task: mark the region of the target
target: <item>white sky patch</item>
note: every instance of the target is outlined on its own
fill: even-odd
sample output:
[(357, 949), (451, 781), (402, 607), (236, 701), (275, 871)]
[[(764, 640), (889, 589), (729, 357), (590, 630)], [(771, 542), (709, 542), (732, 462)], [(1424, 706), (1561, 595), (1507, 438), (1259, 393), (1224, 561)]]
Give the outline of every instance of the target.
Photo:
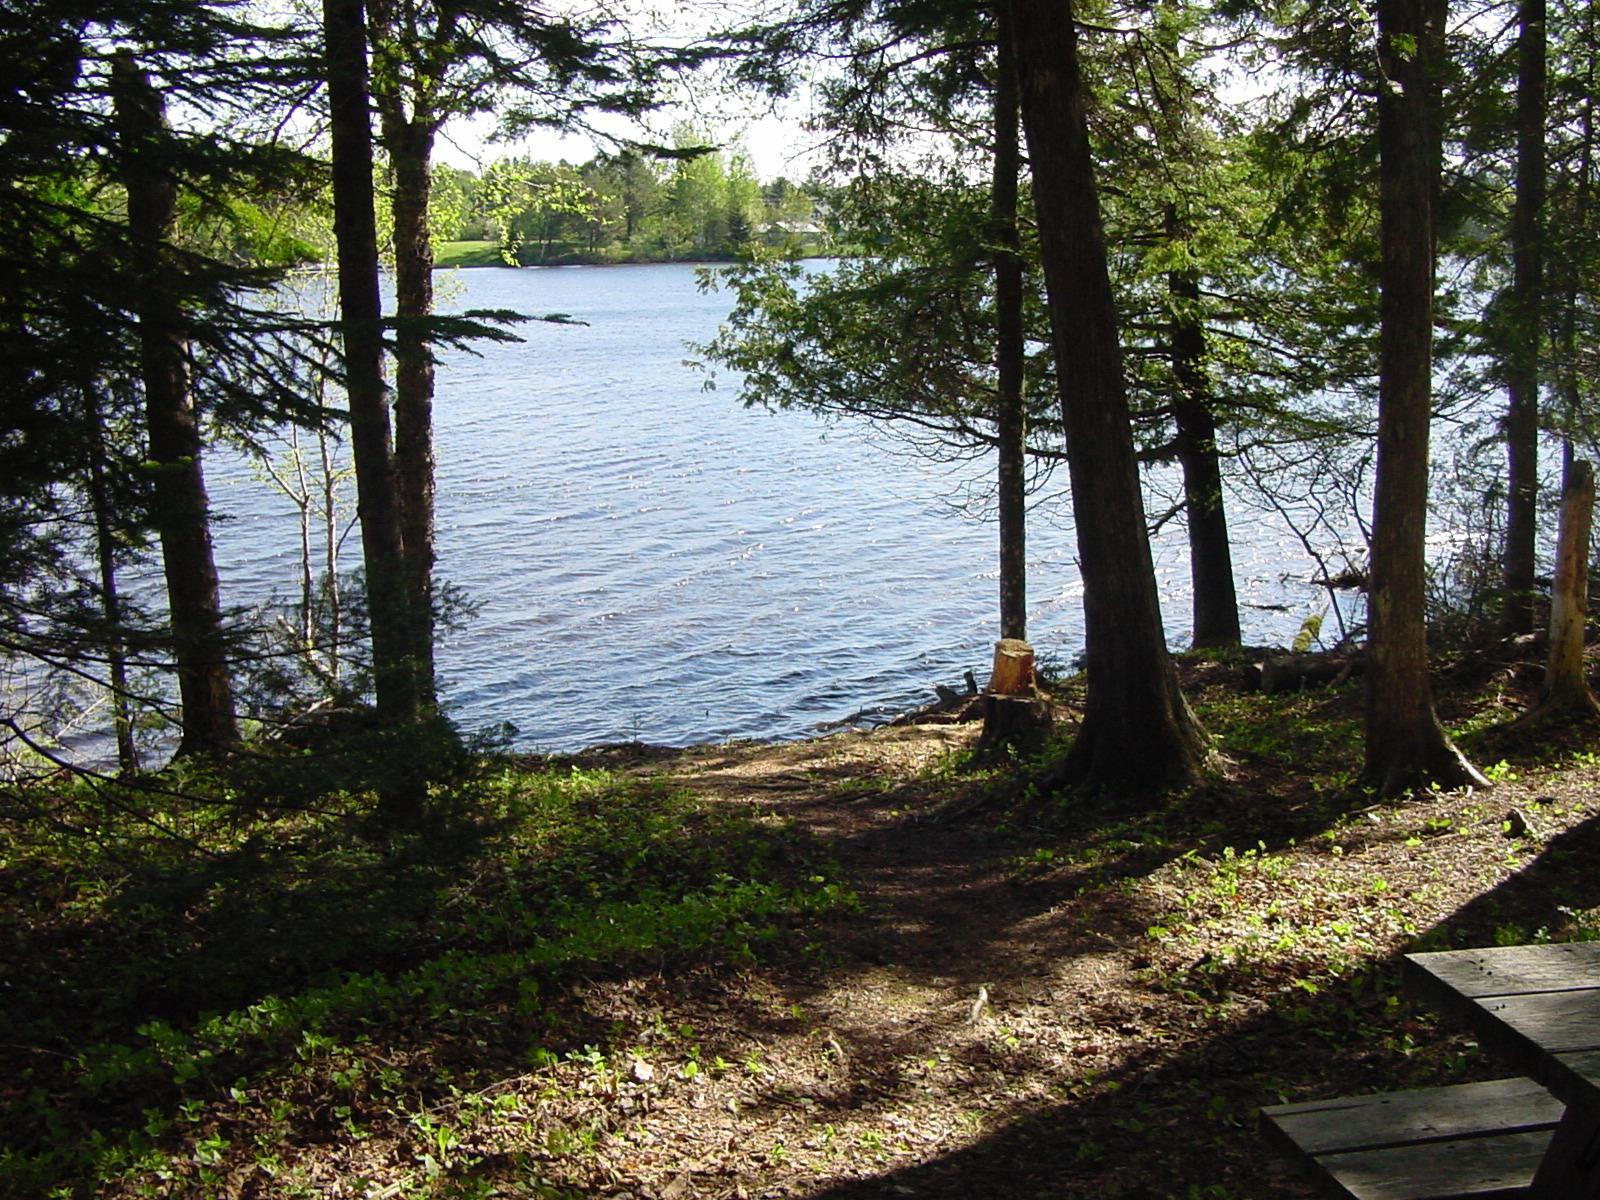
[[(741, 149), (751, 157), (757, 177), (766, 182), (781, 176), (796, 182), (803, 180), (819, 158), (818, 137), (803, 129), (807, 108), (803, 101), (785, 102), (777, 112), (767, 113), (765, 97), (752, 97), (743, 116), (717, 112), (715, 105), (679, 103), (664, 106), (643, 124), (604, 115), (593, 120), (604, 133), (623, 141), (634, 140), (671, 144), (671, 127), (688, 120), (717, 140), (726, 150)], [(468, 120), (454, 119), (443, 129), (435, 152), (435, 161), (475, 171), (500, 158), (525, 155), (537, 161), (567, 161), (577, 165), (612, 147), (586, 133), (567, 133), (544, 129), (511, 141), (494, 141), (497, 119), (489, 113)]]
[[(435, 161), (474, 170), (503, 157), (526, 155), (538, 161), (566, 161), (577, 165), (613, 148), (604, 137), (671, 145), (673, 127), (687, 120), (730, 150), (741, 149), (751, 157), (758, 178), (803, 180), (819, 157), (818, 137), (803, 128), (811, 106), (809, 89), (801, 85), (794, 98), (776, 101), (751, 89), (735, 94), (726, 83), (709, 75), (684, 79), (671, 101), (639, 122), (603, 114), (589, 118), (604, 138), (583, 132), (537, 131), (510, 141), (495, 140), (496, 118), (489, 114), (451, 121), (443, 130), (436, 149)], [(649, 0), (614, 0), (607, 7), (635, 37), (665, 45), (689, 45), (709, 31), (774, 18), (774, 0), (679, 0), (674, 4)], [(594, 0), (547, 0), (544, 11), (582, 16), (594, 12)]]

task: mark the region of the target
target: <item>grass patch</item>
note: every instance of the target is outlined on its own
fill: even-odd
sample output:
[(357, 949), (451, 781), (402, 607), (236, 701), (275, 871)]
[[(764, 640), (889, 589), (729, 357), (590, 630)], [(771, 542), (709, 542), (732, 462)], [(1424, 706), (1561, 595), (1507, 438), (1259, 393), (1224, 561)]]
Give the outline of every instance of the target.
[(441, 244), (435, 254), (435, 267), (441, 269), (500, 266), (506, 265), (500, 254), (497, 242), (486, 240), (472, 241), (452, 241)]

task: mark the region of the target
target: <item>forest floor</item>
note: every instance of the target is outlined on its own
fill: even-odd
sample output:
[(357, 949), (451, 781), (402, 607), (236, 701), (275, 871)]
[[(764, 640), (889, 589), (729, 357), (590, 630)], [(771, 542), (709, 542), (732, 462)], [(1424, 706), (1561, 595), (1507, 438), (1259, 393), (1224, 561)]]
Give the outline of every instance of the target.
[[(615, 749), (508, 769), (496, 787), (543, 798), (500, 813), (521, 833), (482, 832), (474, 850), (381, 867), (407, 889), (387, 893), (366, 873), (324, 907), (298, 895), (337, 874), (332, 843), (310, 833), (294, 886), (263, 870), (248, 889), (178, 871), (64, 870), (37, 842), (11, 841), (3, 988), (18, 1019), (0, 1059), (0, 1102), (9, 1105), (0, 1165), (34, 1192), (107, 1196), (820, 1197), (1292, 1197), (1312, 1194), (1257, 1132), (1262, 1104), (1487, 1077), (1504, 1071), (1400, 993), (1398, 956), (1419, 948), (1600, 937), (1600, 764), (1592, 734), (1507, 735), (1523, 693), (1505, 677), (1442, 692), (1442, 714), (1496, 786), (1382, 802), (1349, 787), (1359, 756), (1360, 684), (1276, 697), (1242, 694), (1234, 667), (1187, 659), (1185, 686), (1223, 754), (1212, 784), (1166, 800), (1041, 795), (1029, 772), (974, 768), (971, 726), (902, 726), (787, 744)], [(279, 941), (279, 924), (301, 922), (293, 948)], [(406, 910), (424, 879), (427, 905)]]

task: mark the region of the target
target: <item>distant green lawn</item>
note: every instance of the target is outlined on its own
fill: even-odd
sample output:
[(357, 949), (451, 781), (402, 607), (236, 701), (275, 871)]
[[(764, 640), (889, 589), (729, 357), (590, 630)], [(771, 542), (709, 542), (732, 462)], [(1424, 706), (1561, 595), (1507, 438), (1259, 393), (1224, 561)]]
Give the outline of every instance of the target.
[(487, 240), (445, 242), (435, 254), (435, 266), (439, 268), (451, 268), (505, 265), (500, 256), (496, 242)]

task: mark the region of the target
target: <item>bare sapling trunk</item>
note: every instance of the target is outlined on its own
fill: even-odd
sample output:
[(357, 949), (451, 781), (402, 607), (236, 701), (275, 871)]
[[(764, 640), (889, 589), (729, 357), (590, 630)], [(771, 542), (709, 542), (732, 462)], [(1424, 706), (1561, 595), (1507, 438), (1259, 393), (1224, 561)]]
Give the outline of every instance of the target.
[(296, 510), (299, 553), (297, 568), (299, 579), (300, 601), (292, 630), (296, 643), (296, 654), (303, 661), (309, 660), (313, 655), (314, 635), (313, 615), (314, 589), (311, 525), (313, 500), (300, 442), (300, 429), (291, 425), (288, 437), (288, 453), (286, 462), (282, 468), (268, 456), (262, 458), (261, 469), (268, 479)]
[(318, 430), (318, 438), (321, 466), (321, 488), (324, 585), (327, 603), (325, 660), (330, 680), (337, 685), (341, 679), (343, 651), (343, 594), (339, 576), (341, 547), (343, 538), (340, 528), (339, 474), (335, 468), (332, 440), (326, 431)]
[(1595, 491), (1594, 469), (1588, 461), (1570, 462), (1563, 488), (1551, 612), (1548, 662), (1539, 700), (1524, 720), (1571, 715), (1600, 716), (1600, 707), (1588, 683), (1585, 664), (1589, 563)]
[(129, 230), (135, 246), (133, 286), (153, 494), (154, 519), (161, 547), (181, 707), (179, 756), (221, 754), (240, 742), (223, 628), (219, 585), (209, 522), (209, 503), (202, 465), (202, 440), (190, 390), (190, 368), (181, 301), (174, 295), (168, 249), (176, 230), (178, 187), (168, 167), (170, 134), (161, 97), (125, 50), (114, 61), (114, 102), (125, 162)]

